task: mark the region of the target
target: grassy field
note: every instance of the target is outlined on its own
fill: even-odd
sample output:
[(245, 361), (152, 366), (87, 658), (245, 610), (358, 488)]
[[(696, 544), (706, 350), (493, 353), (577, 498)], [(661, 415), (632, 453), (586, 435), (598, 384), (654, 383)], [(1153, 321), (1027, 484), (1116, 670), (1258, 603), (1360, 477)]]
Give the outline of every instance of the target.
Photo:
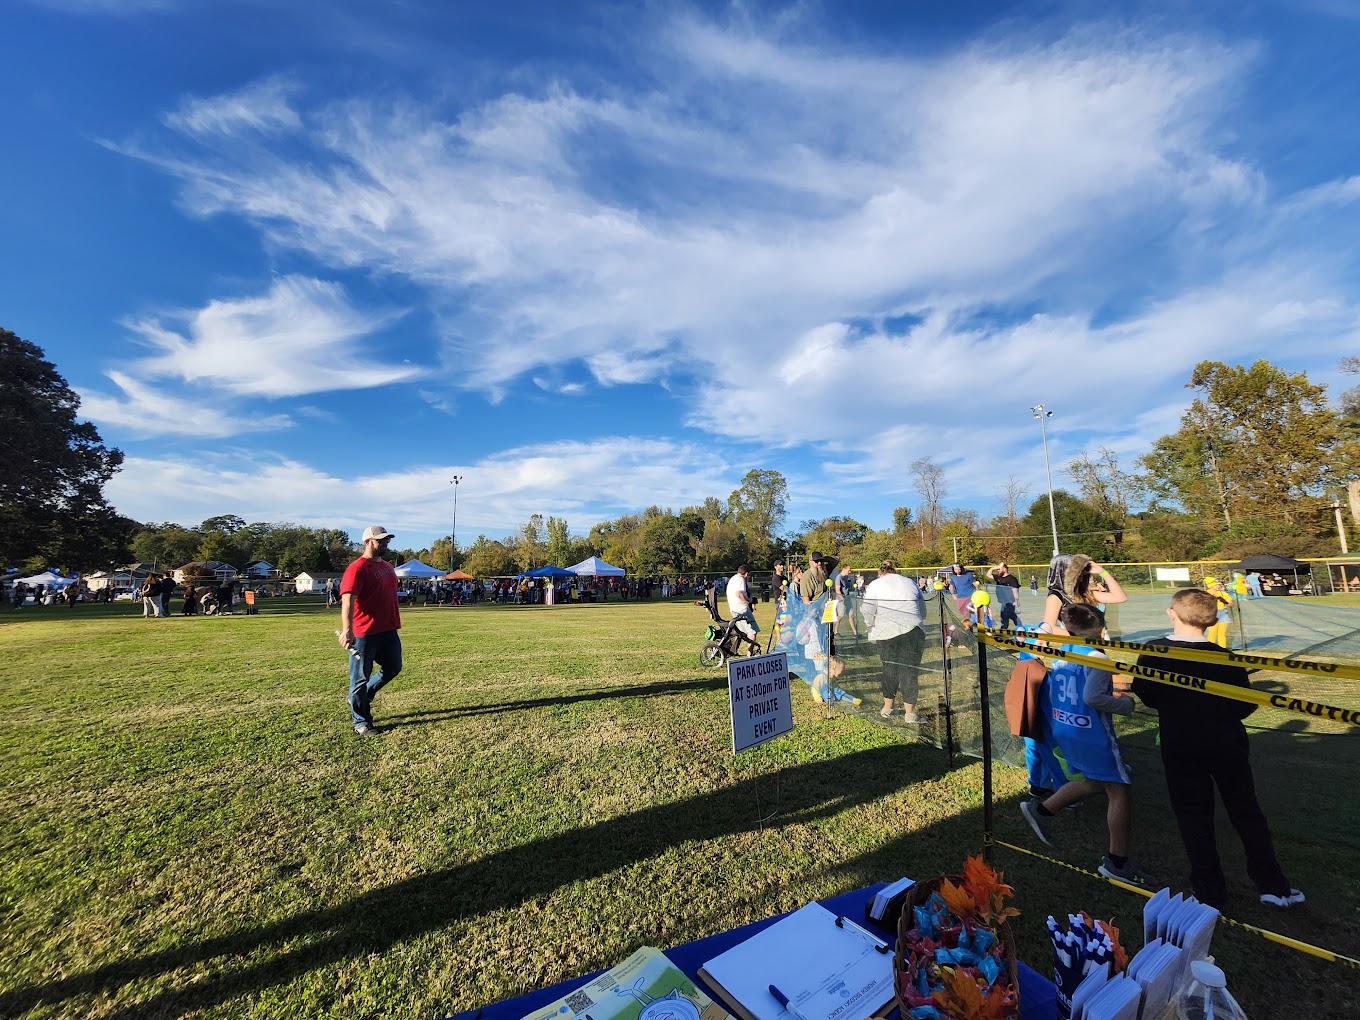
[[(127, 606), (0, 613), (0, 648), (8, 668), (0, 772), (10, 792), (0, 822), (0, 1015), (30, 1017), (438, 1017), (616, 963), (641, 944), (667, 947), (879, 880), (952, 870), (981, 845), (981, 765), (963, 757), (950, 770), (944, 753), (870, 717), (826, 716), (807, 698), (796, 698), (795, 733), (737, 758), (731, 754), (724, 676), (698, 668), (705, 612), (688, 604), (406, 610), (406, 671), (377, 700), (380, 738), (355, 738), (344, 701), (345, 658), (333, 641), (336, 617), (303, 600), (276, 600), (254, 618), (143, 620)], [(1360, 740), (1301, 719), (1254, 719), (1261, 782), (1286, 864), (1311, 901), (1287, 916), (1244, 902), (1238, 916), (1352, 955), (1360, 955), (1360, 883), (1348, 873), (1360, 838), (1360, 810), (1351, 783)], [(1214, 948), (1250, 1016), (1351, 1017), (1360, 986), (1356, 972), (1303, 957), (1243, 933), (1220, 929)], [(1021, 958), (1044, 971), (1043, 917), (1083, 908), (1135, 931), (1142, 901), (1132, 894), (1002, 849), (996, 859), (1018, 891)], [(1145, 866), (1169, 877), (1184, 869), (1154, 774), (1139, 789), (1139, 833), (1149, 834)], [(1104, 822), (1099, 805), (1064, 818), (1064, 858), (1089, 867), (1098, 860)], [(996, 773), (999, 836), (1033, 847), (1017, 811), (1024, 775), (1003, 766)], [(1155, 752), (1145, 725), (1129, 755), (1154, 773)], [(1223, 841), (1234, 887), (1246, 888), (1238, 851)], [(1347, 706), (1360, 701), (1341, 684), (1330, 695)], [(777, 805), (778, 817), (763, 827), (755, 820)]]

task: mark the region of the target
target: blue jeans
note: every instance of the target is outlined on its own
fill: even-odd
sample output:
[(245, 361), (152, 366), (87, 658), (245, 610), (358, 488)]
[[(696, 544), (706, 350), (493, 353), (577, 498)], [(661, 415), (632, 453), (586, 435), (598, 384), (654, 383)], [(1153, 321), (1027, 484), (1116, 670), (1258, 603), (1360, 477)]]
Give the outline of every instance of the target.
[[(393, 630), (356, 637), (350, 653), (350, 686), (349, 701), (354, 726), (372, 725), (371, 703), (378, 691), (398, 675), (402, 667), (402, 650), (398, 631)], [(379, 668), (374, 672), (375, 662)]]

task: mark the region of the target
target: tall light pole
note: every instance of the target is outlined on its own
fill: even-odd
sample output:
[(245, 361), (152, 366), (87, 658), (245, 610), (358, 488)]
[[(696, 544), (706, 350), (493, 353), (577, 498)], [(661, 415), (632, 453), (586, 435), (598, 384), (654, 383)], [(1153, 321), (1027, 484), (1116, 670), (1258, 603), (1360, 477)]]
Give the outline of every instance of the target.
[(1051, 474), (1051, 470), (1046, 433), (1046, 418), (1052, 416), (1052, 411), (1046, 409), (1043, 404), (1032, 406), (1033, 417), (1040, 421), (1043, 440), (1043, 447), (1044, 453), (1053, 544), (1053, 557), (1060, 555)]
[(449, 572), (453, 573), (455, 569), (455, 564), (454, 559), (456, 552), (456, 521), (458, 484), (463, 480), (464, 476), (455, 475), (451, 480), (450, 484), (454, 485), (454, 494), (453, 517), (451, 537), (450, 558)]

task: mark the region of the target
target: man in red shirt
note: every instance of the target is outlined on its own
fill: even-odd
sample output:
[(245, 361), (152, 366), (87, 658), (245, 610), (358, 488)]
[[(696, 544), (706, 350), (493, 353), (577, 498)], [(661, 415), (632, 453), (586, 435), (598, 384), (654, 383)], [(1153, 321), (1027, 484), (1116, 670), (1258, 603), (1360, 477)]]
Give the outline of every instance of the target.
[[(362, 737), (377, 734), (371, 711), (372, 700), (379, 690), (398, 675), (402, 667), (402, 657), (396, 574), (393, 566), (382, 558), (393, 535), (384, 528), (376, 525), (366, 529), (363, 535), (363, 554), (346, 568), (340, 587), (341, 607), (341, 628), (338, 634), (339, 643), (350, 652), (350, 689), (349, 700), (355, 732)], [(379, 668), (373, 672), (375, 661)]]

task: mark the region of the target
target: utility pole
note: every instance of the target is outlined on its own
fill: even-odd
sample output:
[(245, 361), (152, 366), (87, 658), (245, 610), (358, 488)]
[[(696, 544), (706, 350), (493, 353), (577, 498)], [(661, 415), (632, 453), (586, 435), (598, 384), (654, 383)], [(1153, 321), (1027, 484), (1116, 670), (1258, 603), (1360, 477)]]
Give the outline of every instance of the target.
[(455, 570), (456, 536), (457, 493), (459, 483), (463, 480), (464, 476), (455, 475), (450, 482), (454, 487), (454, 498), (450, 553), (449, 568), (451, 574)]
[(1052, 416), (1053, 412), (1046, 409), (1042, 403), (1031, 408), (1034, 417), (1040, 421), (1043, 440), (1043, 447), (1045, 463), (1053, 544), (1053, 557), (1060, 555), (1051, 475), (1051, 469), (1046, 434), (1046, 418)]
[(1349, 555), (1348, 543), (1343, 519), (1341, 511), (1341, 506), (1339, 502), (1335, 502), (1333, 505), (1340, 544), (1340, 550), (1342, 555)]

